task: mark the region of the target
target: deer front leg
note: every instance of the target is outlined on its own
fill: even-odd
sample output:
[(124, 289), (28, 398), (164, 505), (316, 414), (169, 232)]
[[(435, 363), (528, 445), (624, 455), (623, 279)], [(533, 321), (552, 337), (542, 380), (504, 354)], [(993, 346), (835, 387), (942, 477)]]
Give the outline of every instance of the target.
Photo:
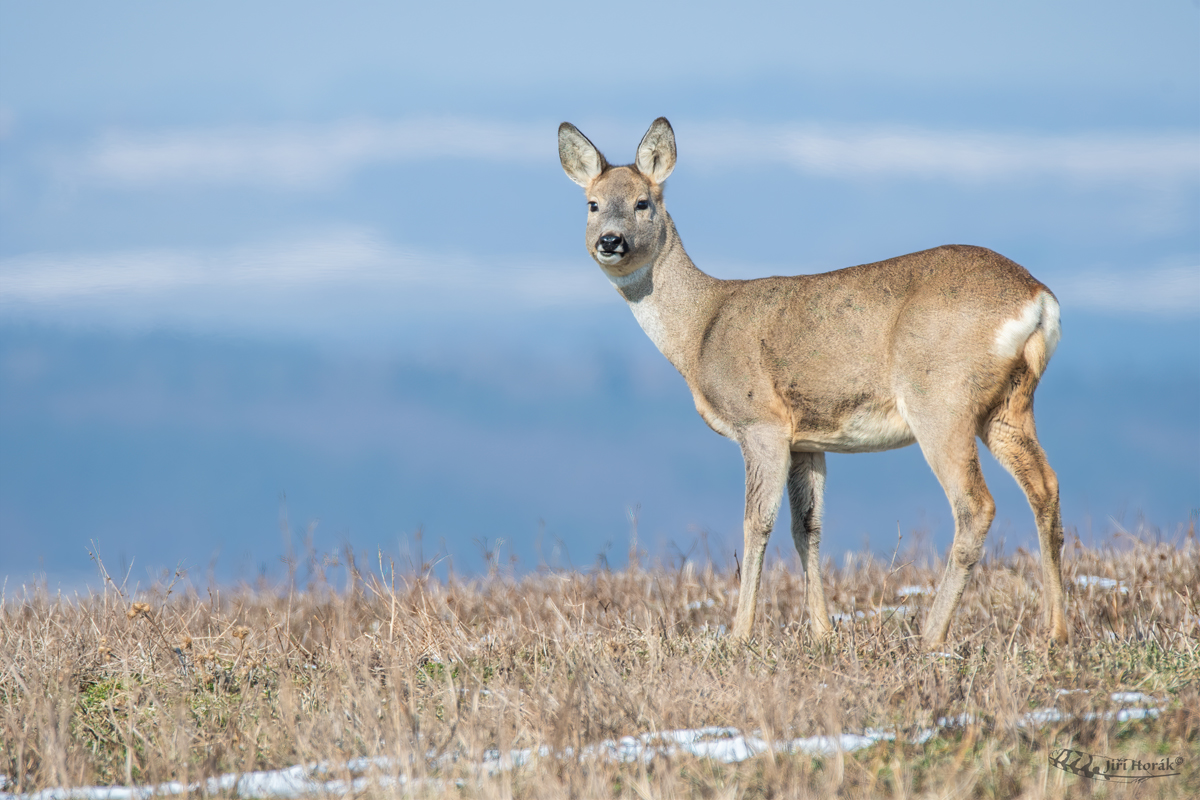
[(749, 640), (756, 610), (758, 593), (766, 547), (781, 501), (787, 478), (790, 454), (787, 440), (781, 431), (775, 427), (759, 426), (745, 431), (740, 440), (746, 469), (744, 532), (744, 548), (739, 597), (733, 632), (735, 639)]
[(805, 574), (807, 607), (813, 632), (819, 636), (830, 636), (833, 631), (830, 621), (820, 571), (819, 546), (821, 535), (826, 462), (824, 452), (808, 453), (792, 453), (787, 485), (790, 504), (793, 538)]

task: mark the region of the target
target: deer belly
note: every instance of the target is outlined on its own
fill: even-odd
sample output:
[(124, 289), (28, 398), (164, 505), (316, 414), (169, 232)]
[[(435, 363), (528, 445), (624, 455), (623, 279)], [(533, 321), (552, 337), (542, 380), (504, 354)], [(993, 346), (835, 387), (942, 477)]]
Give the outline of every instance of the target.
[(840, 415), (806, 415), (803, 408), (796, 409), (791, 449), (797, 451), (822, 451), (847, 453), (874, 452), (899, 448), (916, 442), (913, 433), (894, 402), (859, 404)]

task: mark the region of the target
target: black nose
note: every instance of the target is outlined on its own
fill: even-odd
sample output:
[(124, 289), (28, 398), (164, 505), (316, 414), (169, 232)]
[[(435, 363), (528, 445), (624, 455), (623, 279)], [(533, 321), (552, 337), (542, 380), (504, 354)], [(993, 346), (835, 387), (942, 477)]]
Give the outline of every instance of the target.
[(599, 249), (603, 252), (608, 253), (612, 253), (616, 252), (623, 242), (623, 237), (618, 234), (610, 234), (601, 235), (599, 242)]

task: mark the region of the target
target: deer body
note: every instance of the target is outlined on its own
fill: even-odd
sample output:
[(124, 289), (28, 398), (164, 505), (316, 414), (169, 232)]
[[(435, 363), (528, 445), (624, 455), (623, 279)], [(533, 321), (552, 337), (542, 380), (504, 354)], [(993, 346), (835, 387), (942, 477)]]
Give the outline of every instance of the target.
[(663, 204), (662, 186), (675, 164), (674, 135), (661, 117), (644, 136), (634, 165), (614, 168), (569, 122), (559, 127), (560, 155), (566, 174), (586, 189), (589, 207), (588, 250), (629, 304), (639, 324), (686, 380), (701, 416), (713, 430), (740, 443), (746, 465), (745, 558), (734, 636), (750, 637), (765, 548), (785, 488), (791, 505), (793, 537), (807, 576), (806, 596), (812, 626), (823, 634), (831, 630), (819, 572), (819, 547), (826, 452), (873, 452), (919, 443), (951, 502), (957, 527), (947, 567), (923, 631), (926, 647), (943, 643), (970, 570), (979, 557), (995, 508), (980, 471), (975, 440), (979, 436), (1023, 487), (1038, 521), (1049, 622), (1055, 640), (1067, 640), (1059, 559), (1062, 537), (1056, 478), (1037, 442), (1032, 417), (1032, 393), (1060, 336), (1058, 305), (1050, 291), (1016, 263), (982, 247), (948, 246), (824, 274), (728, 281), (711, 278), (693, 265)]

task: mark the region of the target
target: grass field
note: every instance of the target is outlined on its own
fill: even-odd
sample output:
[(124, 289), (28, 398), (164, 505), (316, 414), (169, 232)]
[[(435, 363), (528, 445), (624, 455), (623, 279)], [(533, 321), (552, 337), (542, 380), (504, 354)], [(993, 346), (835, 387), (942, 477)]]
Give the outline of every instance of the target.
[[(178, 780), (175, 792), (268, 795), (237, 777), (297, 765), (329, 795), (438, 797), (1031, 797), (1200, 797), (1200, 553), (1194, 523), (1156, 541), (1123, 536), (1096, 550), (1069, 539), (1064, 558), (1072, 645), (1050, 648), (1043, 629), (1038, 555), (1024, 552), (984, 559), (970, 581), (944, 653), (924, 654), (915, 639), (940, 565), (932, 555), (898, 553), (891, 561), (861, 555), (827, 567), (823, 580), (839, 618), (836, 642), (811, 639), (803, 615), (803, 578), (795, 564), (775, 564), (766, 573), (754, 642), (738, 644), (722, 635), (736, 605), (736, 575), (694, 562), (610, 571), (434, 580), (427, 564), (403, 571), (381, 558), (368, 566), (342, 553), (336, 590), (321, 577), (321, 558), (305, 587), (195, 588), (182, 579), (133, 596), (112, 581), (88, 597), (53, 597), (39, 590), (3, 599), (0, 623), (0, 794), (22, 794), (57, 787), (159, 785)], [(1063, 748), (1105, 757), (1110, 765), (1171, 764), (1174, 773), (1134, 783), (1083, 777), (1050, 762), (1075, 765)]]

